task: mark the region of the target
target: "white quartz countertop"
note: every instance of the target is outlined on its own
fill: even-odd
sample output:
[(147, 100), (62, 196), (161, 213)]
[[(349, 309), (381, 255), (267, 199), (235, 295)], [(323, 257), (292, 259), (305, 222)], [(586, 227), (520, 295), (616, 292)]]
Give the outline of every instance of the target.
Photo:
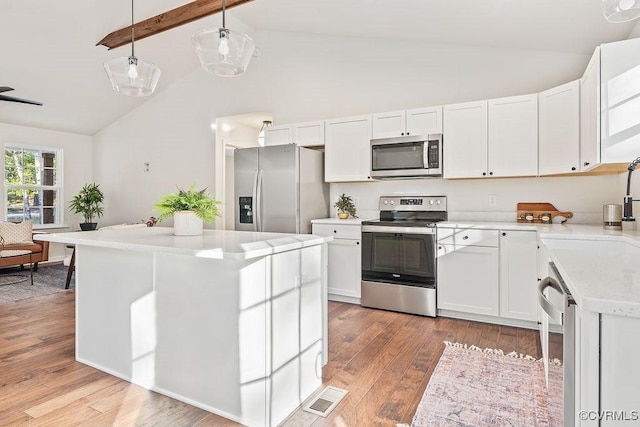
[(353, 218), (351, 217), (346, 219), (332, 218), (326, 218), (310, 220), (312, 224), (328, 224), (333, 225), (337, 224), (348, 225), (361, 225), (362, 221), (366, 221), (371, 219), (365, 218)]
[(172, 227), (135, 227), (137, 228), (42, 234), (38, 236), (39, 240), (61, 243), (140, 251), (173, 253), (215, 259), (248, 259), (320, 244), (330, 241), (333, 237), (325, 237), (303, 234), (268, 233), (220, 230), (205, 230), (202, 236), (174, 236)]
[(640, 242), (635, 238), (624, 236), (609, 237), (606, 239), (585, 237), (581, 239), (543, 238), (542, 242), (548, 250), (549, 254), (579, 307), (586, 310), (601, 313), (640, 317)]

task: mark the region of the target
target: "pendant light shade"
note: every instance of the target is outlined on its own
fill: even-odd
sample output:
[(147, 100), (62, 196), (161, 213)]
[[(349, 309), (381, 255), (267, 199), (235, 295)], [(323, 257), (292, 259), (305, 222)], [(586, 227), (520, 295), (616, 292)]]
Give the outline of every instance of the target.
[(193, 35), (192, 40), (201, 64), (205, 70), (218, 76), (225, 77), (230, 77), (242, 75), (245, 71), (250, 61), (255, 49), (255, 43), (248, 35), (234, 31), (225, 28), (225, 0), (222, 1), (222, 27), (214, 29), (205, 29), (200, 31)]
[(633, 20), (640, 17), (640, 0), (602, 0), (602, 7), (603, 13), (608, 22), (617, 23)]
[(159, 80), (161, 72), (158, 66), (154, 64), (140, 59), (135, 56), (134, 45), (134, 27), (133, 0), (132, 1), (132, 23), (131, 27), (132, 37), (131, 50), (132, 48), (131, 56), (127, 57), (121, 57), (113, 59), (104, 63), (104, 67), (107, 74), (115, 91), (121, 94), (131, 96), (147, 96), (152, 94)]

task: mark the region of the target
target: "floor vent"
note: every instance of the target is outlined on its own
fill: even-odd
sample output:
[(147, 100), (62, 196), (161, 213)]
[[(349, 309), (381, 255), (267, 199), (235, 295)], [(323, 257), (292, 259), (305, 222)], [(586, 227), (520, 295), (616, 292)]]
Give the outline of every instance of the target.
[(308, 402), (303, 408), (303, 410), (320, 416), (325, 417), (331, 412), (346, 395), (348, 391), (329, 386), (324, 389)]

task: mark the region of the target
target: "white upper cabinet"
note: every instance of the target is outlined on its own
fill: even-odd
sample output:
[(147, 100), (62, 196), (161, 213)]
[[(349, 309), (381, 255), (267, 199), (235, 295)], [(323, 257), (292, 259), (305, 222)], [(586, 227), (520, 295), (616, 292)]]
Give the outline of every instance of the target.
[(450, 105), (444, 106), (444, 126), (443, 139), (444, 161), (444, 178), (465, 178), (531, 176), (537, 175), (537, 144), (538, 140), (537, 103), (537, 94)]
[(442, 133), (442, 107), (428, 107), (415, 109), (372, 114), (372, 139), (416, 135)]
[(487, 100), (467, 103), (448, 105), (444, 106), (443, 112), (444, 116), (443, 138), (444, 166), (443, 178), (475, 178), (487, 175)]
[(406, 112), (404, 111), (398, 111), (374, 114), (372, 116), (372, 138), (387, 138), (404, 136), (406, 132)]
[(264, 129), (265, 142), (264, 145), (266, 146), (279, 145), (289, 144), (293, 143), (293, 129), (292, 125), (283, 125), (279, 126), (275, 126), (269, 127)]
[(580, 82), (580, 112), (581, 116), (580, 125), (580, 171), (587, 171), (597, 166), (600, 162), (600, 92), (599, 88), (600, 78), (600, 48), (597, 47), (586, 69)]
[(310, 146), (323, 146), (325, 137), (324, 132), (325, 130), (324, 125), (324, 121), (315, 121), (313, 122), (298, 123), (293, 125), (293, 141), (299, 146), (307, 147)]
[(546, 175), (575, 173), (580, 171), (580, 79), (548, 90), (538, 94), (539, 114), (538, 126), (539, 136), (539, 175)]
[(623, 163), (628, 164), (640, 155), (640, 90), (640, 39), (636, 38), (613, 43), (601, 44), (600, 57), (600, 103), (601, 107), (600, 122), (600, 154), (602, 163)]
[(371, 157), (370, 152), (371, 126), (371, 115), (325, 120), (325, 182), (369, 181)]
[(439, 107), (433, 107), (413, 109), (406, 111), (406, 121), (407, 131), (410, 135), (433, 134), (438, 134), (443, 132), (442, 107), (438, 106)]
[(538, 175), (538, 115), (537, 94), (488, 100), (488, 175), (496, 177), (533, 176)]

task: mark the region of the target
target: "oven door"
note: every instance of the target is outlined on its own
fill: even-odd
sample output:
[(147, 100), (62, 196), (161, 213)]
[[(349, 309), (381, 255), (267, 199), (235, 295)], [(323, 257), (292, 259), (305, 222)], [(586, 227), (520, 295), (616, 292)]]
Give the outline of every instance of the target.
[(435, 288), (436, 280), (435, 245), (435, 234), (432, 229), (425, 229), (414, 227), (406, 227), (364, 226), (362, 236), (362, 281), (374, 281), (401, 284), (411, 286)]

